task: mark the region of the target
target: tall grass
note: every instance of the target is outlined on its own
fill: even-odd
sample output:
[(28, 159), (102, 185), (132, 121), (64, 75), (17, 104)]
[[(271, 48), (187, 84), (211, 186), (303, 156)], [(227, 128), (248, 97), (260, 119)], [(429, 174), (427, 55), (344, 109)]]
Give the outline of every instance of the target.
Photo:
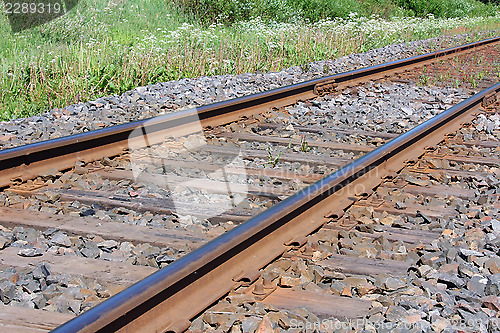
[(352, 14), (348, 17), (303, 24), (269, 22), (264, 19), (256, 18), (234, 23), (230, 26), (215, 24), (206, 27), (195, 23), (193, 19), (170, 5), (154, 0), (121, 1), (117, 0), (82, 0), (76, 10), (46, 25), (16, 34), (10, 32), (7, 19), (0, 16), (0, 93), (0, 120), (37, 114), (54, 108), (111, 94), (119, 94), (138, 86), (188, 77), (207, 75), (232, 74), (260, 71), (266, 72), (363, 51), (392, 43), (438, 36), (454, 29), (464, 32), (498, 29), (500, 25), (500, 15), (489, 17), (440, 19), (436, 18), (394, 18), (385, 20), (377, 17), (367, 18)]

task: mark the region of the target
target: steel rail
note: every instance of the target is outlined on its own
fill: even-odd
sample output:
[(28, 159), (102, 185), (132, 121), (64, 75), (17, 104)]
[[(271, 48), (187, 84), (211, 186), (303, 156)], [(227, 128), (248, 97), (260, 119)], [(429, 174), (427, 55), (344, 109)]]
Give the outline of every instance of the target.
[(0, 187), (8, 186), (14, 179), (27, 180), (56, 167), (60, 171), (71, 168), (78, 161), (89, 162), (98, 160), (105, 156), (114, 156), (129, 148), (129, 141), (134, 130), (141, 127), (149, 134), (148, 139), (150, 144), (161, 142), (167, 136), (185, 135), (199, 131), (200, 123), (203, 127), (216, 126), (237, 120), (242, 117), (260, 113), (272, 107), (280, 107), (292, 104), (299, 100), (309, 99), (320, 94), (362, 81), (387, 76), (392, 73), (433, 62), (438, 58), (442, 59), (472, 49), (500, 42), (500, 36), (481, 41), (426, 54), (316, 79), (247, 96), (165, 115), (69, 136), (2, 150), (0, 152)]
[(381, 179), (403, 168), (407, 160), (424, 153), (426, 147), (437, 144), (449, 133), (458, 130), (463, 123), (473, 119), (474, 113), (482, 104), (494, 102), (500, 92), (500, 82), (419, 125), (288, 198), (181, 258), (56, 329), (52, 332), (101, 332), (117, 331), (130, 332), (137, 331), (148, 332), (183, 331), (188, 327), (190, 319), (235, 287), (255, 280), (258, 276), (258, 270), (273, 260), (292, 246), (302, 244), (304, 237), (321, 226), (325, 216), (340, 215), (353, 201), (353, 196), (371, 192), (379, 183)]

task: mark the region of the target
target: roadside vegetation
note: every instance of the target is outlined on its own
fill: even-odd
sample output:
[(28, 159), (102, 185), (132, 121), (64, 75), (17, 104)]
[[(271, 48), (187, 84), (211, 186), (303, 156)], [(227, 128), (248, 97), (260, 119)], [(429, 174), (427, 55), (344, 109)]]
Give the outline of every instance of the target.
[(111, 94), (119, 94), (138, 86), (195, 76), (275, 71), (288, 67), (365, 51), (390, 44), (449, 34), (492, 31), (492, 36), (500, 26), (500, 7), (471, 0), (396, 0), (338, 0), (183, 0), (176, 4), (155, 0), (81, 0), (76, 8), (64, 16), (43, 26), (13, 34), (4, 15), (0, 17), (0, 119), (4, 120), (36, 114), (55, 108)]
[(305, 20), (311, 22), (338, 17), (347, 19), (351, 13), (356, 12), (360, 16), (368, 17), (374, 15), (387, 19), (393, 17), (411, 16), (426, 17), (430, 14), (442, 18), (473, 16), (489, 16), (494, 15), (498, 9), (494, 7), (494, 3), (487, 0), (483, 2), (472, 0), (334, 0), (180, 0), (183, 11), (193, 14), (202, 22), (206, 24), (217, 22), (234, 22), (251, 19), (255, 17), (282, 22), (297, 22)]

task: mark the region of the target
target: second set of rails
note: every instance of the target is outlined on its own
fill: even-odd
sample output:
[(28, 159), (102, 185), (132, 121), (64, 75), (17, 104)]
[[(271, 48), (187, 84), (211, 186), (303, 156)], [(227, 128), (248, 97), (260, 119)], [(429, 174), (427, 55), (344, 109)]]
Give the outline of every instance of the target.
[[(414, 68), (457, 56), (462, 52), (497, 46), (498, 38), (307, 82), (247, 97), (97, 131), (6, 150), (0, 153), (3, 169), (0, 182), (6, 189), (8, 204), (2, 210), (2, 225), (8, 228), (20, 226), (42, 230), (54, 228), (70, 235), (92, 234), (116, 242), (148, 243), (174, 249), (163, 262), (166, 251), (134, 259), (135, 263), (164, 268), (137, 269), (117, 284), (126, 285), (154, 272), (149, 276), (59, 327), (55, 332), (100, 331), (184, 331), (200, 313), (232, 290), (260, 297), (264, 302), (271, 295), (278, 297), (276, 277), (270, 280), (263, 276), (261, 269), (287, 251), (310, 252), (311, 242), (306, 237), (327, 223), (334, 222), (336, 231), (353, 229), (354, 223), (344, 216), (346, 210), (371, 195), (384, 179), (396, 177), (410, 159), (417, 160), (427, 148), (438, 145), (448, 134), (459, 130), (463, 124), (472, 121), (479, 109), (495, 107), (499, 84), (491, 87), (464, 101), (432, 118), (433, 109), (422, 119), (410, 119), (395, 131), (354, 128), (356, 113), (349, 114), (352, 125), (334, 126), (327, 116), (331, 96), (341, 95), (346, 88), (353, 99), (366, 97), (371, 90), (358, 83), (371, 81), (371, 86), (390, 95), (391, 76), (400, 82), (412, 82), (421, 75)], [(408, 214), (433, 218), (437, 212), (405, 207)], [(471, 163), (498, 163), (498, 158), (474, 158)], [(99, 245), (100, 250), (114, 254), (119, 245)], [(312, 123), (304, 120), (301, 109), (315, 109), (310, 112)], [(113, 264), (107, 270), (127, 269), (125, 263)], [(426, 105), (438, 104), (442, 107), (455, 103), (434, 100)], [(410, 102), (422, 104), (422, 96), (410, 96)], [(115, 214), (101, 221), (96, 218), (108, 211)], [(169, 231), (166, 227), (170, 223), (185, 230)], [(54, 167), (54, 175), (38, 177)], [(385, 205), (382, 209), (389, 213), (395, 208)], [(76, 240), (72, 240), (65, 248), (74, 248)], [(120, 280), (119, 273), (111, 272), (115, 281)], [(498, 147), (497, 142), (490, 142), (490, 147)], [(476, 145), (488, 145), (479, 139)], [(36, 206), (38, 212), (25, 209)], [(313, 245), (310, 255), (319, 249)], [(140, 225), (145, 215), (149, 221)], [(47, 255), (41, 251), (40, 262)], [(344, 259), (337, 258), (339, 268)], [(379, 125), (385, 119), (375, 119)]]

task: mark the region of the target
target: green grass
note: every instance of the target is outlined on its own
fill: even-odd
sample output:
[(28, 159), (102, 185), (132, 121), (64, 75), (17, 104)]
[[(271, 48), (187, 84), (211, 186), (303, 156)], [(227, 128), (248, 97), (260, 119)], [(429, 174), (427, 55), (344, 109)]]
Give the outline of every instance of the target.
[[(303, 19), (298, 16), (281, 23), (258, 18), (235, 22), (229, 25), (215, 24), (208, 26), (191, 14), (172, 5), (155, 0), (83, 0), (70, 13), (48, 24), (16, 34), (11, 33), (7, 18), (0, 15), (0, 119), (4, 120), (38, 114), (49, 110), (111, 94), (119, 94), (138, 86), (190, 77), (206, 75), (233, 74), (260, 71), (266, 72), (363, 51), (397, 42), (433, 37), (448, 33), (458, 33), (499, 29), (500, 15), (491, 18), (435, 19), (406, 18), (385, 20), (351, 15), (347, 18), (298, 24), (292, 23)], [(265, 1), (277, 11), (284, 0)], [(381, 1), (390, 12), (390, 1)], [(374, 0), (357, 1), (366, 4)]]
[(494, 15), (498, 9), (493, 5), (474, 0), (179, 0), (184, 12), (194, 15), (201, 23), (208, 24), (215, 22), (232, 23), (238, 21), (250, 19), (257, 16), (262, 18), (279, 22), (294, 22), (304, 20), (311, 22), (338, 17), (345, 18), (349, 17), (350, 13), (355, 12), (362, 16), (370, 16), (375, 15), (385, 18), (389, 18), (397, 16), (410, 16), (425, 17), (430, 14), (442, 18), (472, 16), (481, 16)]
[(94, 0), (80, 2), (77, 8), (66, 15), (46, 25), (12, 35), (6, 18), (2, 16), (0, 20), (0, 32), (4, 37), (0, 39), (0, 70), (3, 75), (0, 79), (0, 118), (5, 119), (39, 113), (49, 109), (108, 94), (120, 93), (138, 86), (158, 80), (167, 80), (178, 78), (177, 74), (158, 71), (151, 63), (152, 59), (136, 53), (132, 48), (144, 37), (145, 31), (157, 31), (155, 29), (174, 30), (187, 20), (185, 15), (181, 16), (164, 4), (153, 0), (119, 3), (115, 5), (112, 1)]

